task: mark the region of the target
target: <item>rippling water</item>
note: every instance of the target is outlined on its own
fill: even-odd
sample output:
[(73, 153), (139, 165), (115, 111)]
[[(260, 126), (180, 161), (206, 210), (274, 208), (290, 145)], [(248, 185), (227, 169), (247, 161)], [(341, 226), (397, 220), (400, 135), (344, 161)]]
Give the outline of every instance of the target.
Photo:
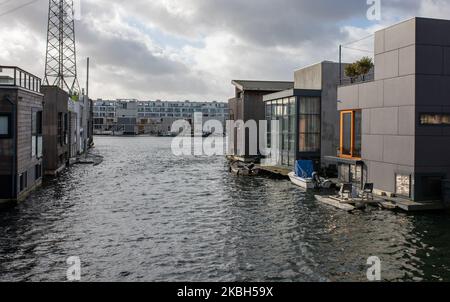
[(378, 256), (382, 261), (382, 276), (384, 280), (450, 280), (450, 220), (447, 214), (430, 214), (408, 215), (374, 209), (350, 214), (322, 205), (286, 181), (263, 178), (238, 178), (228, 173), (224, 159), (220, 157), (174, 157), (170, 150), (170, 139), (141, 137), (131, 138), (111, 138), (97, 137), (94, 153), (103, 155), (106, 160), (99, 166), (74, 166), (58, 179), (48, 181), (25, 202), (0, 212), (0, 281), (65, 281), (68, 256), (78, 256), (82, 260), (82, 281), (366, 281), (366, 261), (369, 256)]

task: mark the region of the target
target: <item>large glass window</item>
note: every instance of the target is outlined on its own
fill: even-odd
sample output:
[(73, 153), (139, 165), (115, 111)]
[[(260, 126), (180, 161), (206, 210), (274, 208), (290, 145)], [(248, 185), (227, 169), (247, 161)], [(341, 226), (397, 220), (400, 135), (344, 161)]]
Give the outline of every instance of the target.
[(9, 115), (0, 115), (0, 138), (1, 136), (5, 137), (10, 135), (10, 128), (9, 130), (10, 124), (10, 119)]
[(320, 152), (320, 143), (321, 121), (321, 113), (320, 98), (314, 97), (301, 97), (300, 100), (299, 125), (299, 152)]
[(340, 146), (340, 152), (342, 157), (359, 158), (361, 157), (361, 111), (358, 110), (354, 111), (345, 111), (341, 112), (341, 123)]
[(271, 130), (272, 112), (272, 102), (267, 102), (266, 105), (266, 112), (267, 130), (267, 148), (270, 148), (271, 146)]
[(420, 124), (423, 125), (450, 125), (450, 113), (442, 114), (432, 114), (426, 113), (428, 114), (420, 114)]
[(278, 165), (287, 166), (293, 166), (295, 161), (295, 136), (296, 114), (296, 97), (292, 97), (266, 102), (266, 119), (268, 122), (268, 147), (273, 147), (271, 139), (273, 130), (270, 124), (273, 120), (279, 121), (279, 133), (276, 133), (279, 137), (280, 148), (279, 152), (280, 156)]

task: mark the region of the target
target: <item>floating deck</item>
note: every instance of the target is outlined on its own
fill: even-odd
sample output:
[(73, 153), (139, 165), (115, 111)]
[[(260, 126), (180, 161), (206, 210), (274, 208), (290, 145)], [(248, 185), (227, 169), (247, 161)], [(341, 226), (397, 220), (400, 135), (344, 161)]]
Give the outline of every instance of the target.
[(421, 202), (415, 202), (407, 199), (391, 197), (382, 197), (385, 203), (388, 204), (393, 204), (398, 208), (405, 211), (409, 212), (424, 211), (429, 211), (444, 210), (445, 208), (444, 204), (443, 203), (439, 201)]
[(356, 207), (348, 203), (344, 203), (334, 198), (328, 197), (330, 196), (325, 196), (315, 195), (315, 199), (318, 201), (328, 205), (332, 206), (336, 208), (350, 212), (356, 209)]
[(264, 172), (280, 177), (284, 178), (289, 179), (289, 178), (288, 174), (292, 172), (292, 169), (288, 169), (280, 167), (272, 167), (266, 166), (256, 165), (257, 168), (263, 172)]

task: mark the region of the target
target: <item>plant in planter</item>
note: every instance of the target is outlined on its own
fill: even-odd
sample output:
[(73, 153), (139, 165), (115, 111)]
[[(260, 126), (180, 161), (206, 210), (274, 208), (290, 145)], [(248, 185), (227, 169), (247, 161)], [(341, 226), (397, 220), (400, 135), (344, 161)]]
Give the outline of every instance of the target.
[(360, 76), (362, 76), (364, 82), (365, 78), (365, 74), (366, 76), (371, 70), (374, 66), (373, 61), (371, 58), (367, 57), (363, 57), (363, 58), (356, 62), (357, 67), (356, 67)]
[(351, 83), (354, 83), (355, 79), (359, 76), (357, 67), (355, 63), (351, 64), (350, 64), (345, 67), (345, 75), (350, 78)]
[(370, 57), (364, 57), (352, 64), (348, 65), (345, 69), (345, 75), (350, 78), (352, 84), (358, 77), (362, 76), (362, 80), (364, 81), (366, 76), (374, 66), (373, 61)]

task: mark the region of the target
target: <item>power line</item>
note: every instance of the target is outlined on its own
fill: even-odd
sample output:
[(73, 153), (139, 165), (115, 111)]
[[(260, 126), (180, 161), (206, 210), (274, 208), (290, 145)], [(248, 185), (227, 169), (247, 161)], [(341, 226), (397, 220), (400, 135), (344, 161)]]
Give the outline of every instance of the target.
[(374, 51), (370, 50), (361, 49), (348, 47), (344, 46), (342, 46), (342, 48), (352, 50), (363, 52), (372, 53), (374, 53)]
[(366, 36), (360, 39), (350, 42), (346, 43), (348, 44), (344, 44), (341, 46), (345, 46), (354, 44), (358, 42), (360, 42), (374, 36), (374, 34), (373, 34)]
[[(16, 11), (30, 5), (40, 0), (32, 0), (28, 2), (20, 5), (16, 7), (6, 11), (2, 13), (0, 13), (0, 17), (1, 17)], [(4, 4), (6, 4), (6, 2), (1, 3)], [(9, 2), (8, 0), (5, 1)]]

